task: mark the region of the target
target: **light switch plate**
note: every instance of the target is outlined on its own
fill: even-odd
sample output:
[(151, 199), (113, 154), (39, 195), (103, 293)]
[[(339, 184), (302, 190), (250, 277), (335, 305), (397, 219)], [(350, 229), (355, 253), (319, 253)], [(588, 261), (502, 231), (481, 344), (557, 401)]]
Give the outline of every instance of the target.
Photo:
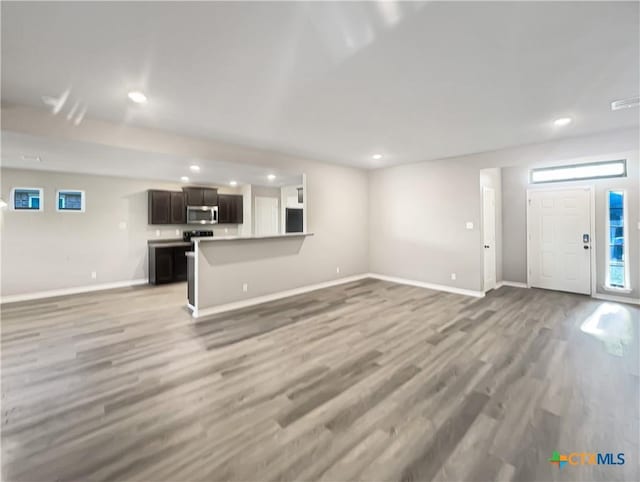
[(473, 222), (466, 222), (466, 229), (469, 230), (473, 230), (474, 226)]

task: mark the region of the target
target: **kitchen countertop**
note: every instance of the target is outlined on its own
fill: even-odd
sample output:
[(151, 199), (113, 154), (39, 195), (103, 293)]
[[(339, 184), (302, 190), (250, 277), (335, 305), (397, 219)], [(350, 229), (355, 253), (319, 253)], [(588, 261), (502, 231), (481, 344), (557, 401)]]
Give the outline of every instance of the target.
[(172, 240), (148, 240), (148, 246), (153, 248), (172, 247), (186, 247), (191, 246), (192, 243), (178, 239)]
[(196, 243), (205, 242), (241, 241), (248, 240), (276, 239), (313, 236), (314, 233), (306, 232), (303, 233), (298, 232), (294, 233), (290, 233), (273, 235), (259, 236), (228, 236), (206, 237), (199, 238), (195, 237), (191, 239)]

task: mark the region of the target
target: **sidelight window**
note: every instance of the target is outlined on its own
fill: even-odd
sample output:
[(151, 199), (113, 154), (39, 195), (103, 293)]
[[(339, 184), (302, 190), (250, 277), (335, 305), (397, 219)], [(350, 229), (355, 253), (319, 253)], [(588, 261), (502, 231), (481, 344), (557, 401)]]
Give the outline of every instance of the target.
[(607, 262), (606, 285), (608, 288), (625, 290), (629, 290), (628, 249), (628, 230), (626, 218), (626, 198), (625, 191), (611, 190), (607, 192)]

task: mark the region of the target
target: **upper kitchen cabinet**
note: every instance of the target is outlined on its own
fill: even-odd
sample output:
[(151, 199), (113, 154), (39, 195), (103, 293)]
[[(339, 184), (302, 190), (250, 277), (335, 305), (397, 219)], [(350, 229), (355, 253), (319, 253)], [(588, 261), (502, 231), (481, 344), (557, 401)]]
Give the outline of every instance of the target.
[(186, 224), (186, 209), (185, 196), (183, 192), (171, 192), (170, 194), (171, 214), (170, 212), (171, 220), (171, 224)]
[(216, 206), (218, 203), (218, 198), (217, 189), (200, 187), (184, 187), (183, 191), (185, 195), (187, 206)]
[(178, 192), (159, 190), (150, 190), (148, 193), (148, 224), (156, 225), (157, 224), (186, 224), (186, 209), (184, 192)]
[(169, 224), (171, 219), (171, 191), (151, 190), (148, 193), (148, 224)]
[(218, 203), (218, 198), (217, 189), (204, 188), (202, 189), (203, 195), (202, 193), (203, 201), (203, 206), (216, 206)]
[(243, 224), (243, 195), (218, 194), (218, 223), (223, 224)]

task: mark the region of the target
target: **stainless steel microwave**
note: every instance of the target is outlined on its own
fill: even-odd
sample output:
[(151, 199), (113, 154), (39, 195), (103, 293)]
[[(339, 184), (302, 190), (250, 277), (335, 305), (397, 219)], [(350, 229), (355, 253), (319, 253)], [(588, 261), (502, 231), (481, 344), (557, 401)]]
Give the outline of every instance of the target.
[(187, 206), (187, 224), (217, 224), (218, 220), (218, 206)]

